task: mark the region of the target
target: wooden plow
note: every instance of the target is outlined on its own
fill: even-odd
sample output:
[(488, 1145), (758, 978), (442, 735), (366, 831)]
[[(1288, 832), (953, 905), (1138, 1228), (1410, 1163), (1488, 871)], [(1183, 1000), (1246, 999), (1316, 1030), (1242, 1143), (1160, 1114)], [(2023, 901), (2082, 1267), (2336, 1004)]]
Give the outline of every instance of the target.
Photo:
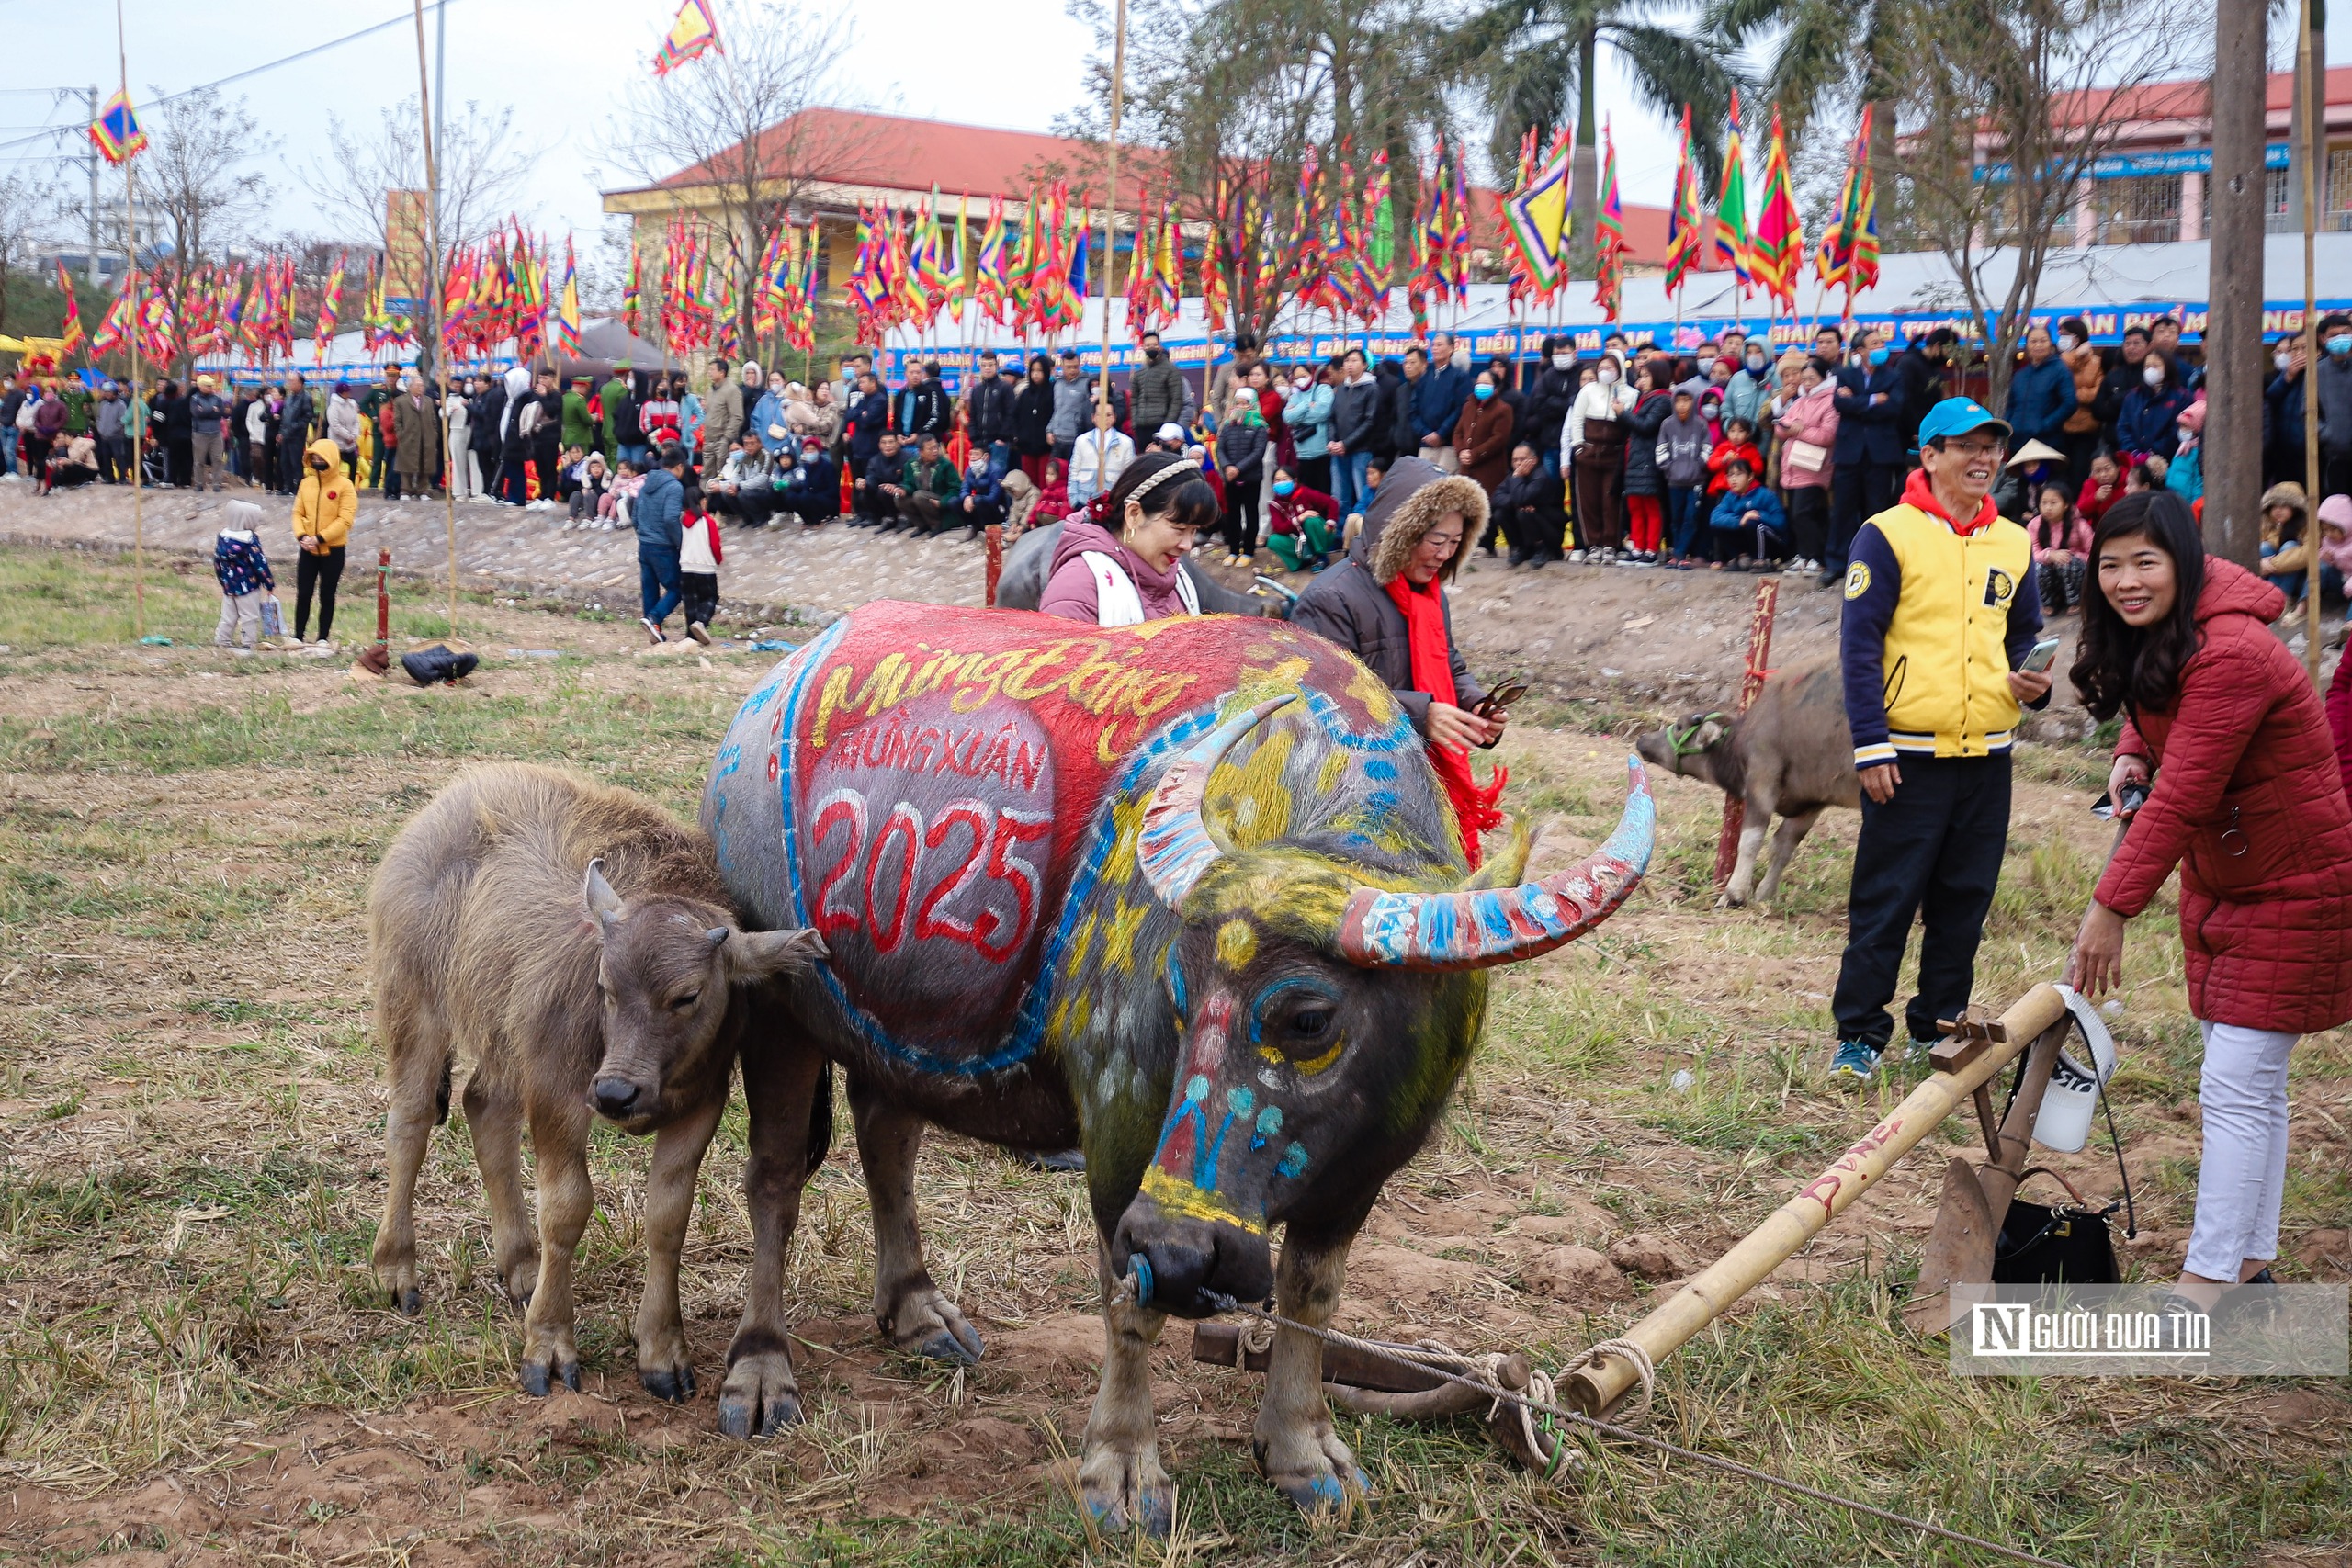
[[(1954, 1156), (1945, 1169), (1942, 1202), (1905, 1317), (1916, 1329), (1941, 1333), (1951, 1323), (1951, 1289), (1954, 1284), (1990, 1283), (2001, 1215), (2024, 1176), (2031, 1129), (2072, 1024), (2064, 998), (2054, 986), (2039, 985), (1996, 1020), (1943, 1025), (1948, 1038), (1931, 1052), (1933, 1071), (1873, 1127), (1743, 1239), (1620, 1336), (1588, 1349), (1556, 1382), (1560, 1404), (1593, 1418), (1610, 1418), (1646, 1380), (1645, 1373), (1721, 1316), (1873, 1187), (1895, 1163), (1965, 1106), (1973, 1106), (1987, 1141), (1987, 1156), (1980, 1165)], [(1375, 1347), (1359, 1340), (1354, 1347), (1326, 1345), (1326, 1390), (1343, 1409), (1433, 1418), (1483, 1409), (1498, 1441), (1528, 1463), (1516, 1415), (1413, 1362), (1429, 1357), (1431, 1347)], [(1194, 1361), (1262, 1371), (1265, 1337), (1227, 1322), (1198, 1325), (1191, 1351)], [(1447, 1358), (1447, 1365), (1479, 1365), (1485, 1382), (1520, 1392), (1545, 1381), (1521, 1355)], [(2006, 1114), (1996, 1115), (1991, 1085), (1996, 1075), (2023, 1055), (2025, 1064)]]

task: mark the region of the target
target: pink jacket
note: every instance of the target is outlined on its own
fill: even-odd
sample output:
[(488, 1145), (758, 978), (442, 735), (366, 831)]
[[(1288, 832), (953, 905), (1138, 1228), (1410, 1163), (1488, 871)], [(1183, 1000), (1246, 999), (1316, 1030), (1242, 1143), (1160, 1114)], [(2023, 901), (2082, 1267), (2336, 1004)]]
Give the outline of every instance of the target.
[(2061, 553), (2069, 553), (2086, 561), (2090, 556), (2095, 531), (2090, 522), (2076, 513), (2072, 523), (2064, 532), (2063, 544), (2053, 546), (2044, 544), (2045, 525), (2038, 513), (2030, 522), (2028, 528), (2032, 548), (2032, 558), (2038, 563), (2052, 563)]
[[(1826, 382), (1795, 400), (1774, 424), (1781, 442), (1803, 441), (1822, 447), (1826, 455), (1834, 446), (1840, 420), (1834, 403), (1835, 383)], [(1781, 448), (1781, 482), (1783, 488), (1825, 488), (1830, 483), (1830, 464), (1826, 456), (1819, 468), (1805, 468), (1794, 462), (1785, 445)]]
[(1136, 585), (1148, 621), (1190, 614), (1176, 587), (1182, 562), (1166, 573), (1158, 572), (1105, 529), (1081, 515), (1069, 520), (1056, 546), (1053, 568), (1037, 609), (1042, 613), (1091, 625), (1101, 625), (1097, 585), (1091, 570), (1080, 557), (1090, 551), (1112, 557)]

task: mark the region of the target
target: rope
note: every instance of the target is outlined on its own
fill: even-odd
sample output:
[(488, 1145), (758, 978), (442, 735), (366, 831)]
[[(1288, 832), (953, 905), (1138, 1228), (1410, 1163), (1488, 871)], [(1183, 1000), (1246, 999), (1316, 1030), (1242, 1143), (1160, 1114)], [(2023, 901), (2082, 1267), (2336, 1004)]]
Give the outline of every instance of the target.
[[(2068, 1568), (2060, 1562), (1831, 1493), (1727, 1459), (1691, 1450), (1624, 1426), (1560, 1407), (1551, 1378), (1536, 1373), (1525, 1395), (1502, 1387), (1490, 1376), (1481, 1381), (1435, 1359), (1441, 1355), (1454, 1365), (1474, 1366), (1470, 1359), (1440, 1348), (1409, 1350), (1311, 1325), (1204, 1289), (1199, 1296), (1216, 1309), (1301, 1332), (1317, 1339), (1401, 1364), (1419, 1367), (1438, 1377), (1488, 1396), (1498, 1409), (1506, 1403), (1518, 1407), (1531, 1439), (1535, 1432), (1534, 1416), (1545, 1417), (1545, 1435), (1557, 1441), (1549, 1422), (1563, 1421), (1657, 1450), (1668, 1455), (1876, 1519), (2041, 1568)], [(1645, 1403), (1654, 1386), (1655, 1369), (1646, 1354), (1624, 1340), (1610, 1340), (1589, 1348), (1568, 1370), (1605, 1354), (1624, 1355), (1640, 1371)], [(1555, 1448), (1548, 1463), (1556, 1469), (1561, 1450)], [(1531, 1441), (1531, 1451), (1544, 1452), (1543, 1446)]]

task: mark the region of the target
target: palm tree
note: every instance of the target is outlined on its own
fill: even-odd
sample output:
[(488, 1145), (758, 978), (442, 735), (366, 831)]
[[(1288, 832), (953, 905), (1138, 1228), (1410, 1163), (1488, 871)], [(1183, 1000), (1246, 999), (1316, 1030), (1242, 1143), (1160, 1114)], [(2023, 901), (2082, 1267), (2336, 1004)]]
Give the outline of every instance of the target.
[(1709, 185), (1720, 184), (1723, 154), (1722, 113), (1734, 88), (1743, 85), (1713, 38), (1660, 23), (1684, 8), (1677, 0), (1486, 0), (1448, 37), (1440, 57), (1455, 75), (1478, 83), (1492, 118), (1492, 144), (1498, 169), (1510, 169), (1524, 129), (1534, 125), (1544, 138), (1573, 117), (1577, 133), (1573, 159), (1575, 206), (1572, 254), (1578, 269), (1589, 269), (1597, 203), (1596, 70), (1600, 45), (1607, 43), (1631, 70), (1637, 97), (1670, 119), (1693, 105), (1693, 144)]
[(1916, 39), (1918, 0), (1710, 0), (1702, 22), (1726, 51), (1743, 49), (1752, 41), (1777, 33), (1781, 39), (1762, 85), (1782, 110), (1787, 135), (1794, 141), (1816, 113), (1868, 104), (1875, 107), (1870, 160), (1876, 177), (1883, 229), (1895, 191), (1896, 103), (1903, 90), (1906, 59)]

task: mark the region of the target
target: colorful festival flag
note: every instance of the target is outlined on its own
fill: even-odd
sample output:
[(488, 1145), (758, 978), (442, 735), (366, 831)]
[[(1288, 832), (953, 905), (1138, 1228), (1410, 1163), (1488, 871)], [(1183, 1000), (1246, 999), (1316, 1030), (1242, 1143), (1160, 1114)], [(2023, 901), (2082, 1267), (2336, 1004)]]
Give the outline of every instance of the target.
[(85, 345), (85, 340), (74, 288), (61, 258), (55, 261), (59, 288), (65, 299), (65, 316), (61, 334), (60, 361), (77, 354)]
[(148, 141), (125, 89), (111, 96), (88, 129), (89, 137), (102, 156), (110, 164), (119, 165), (147, 148)]
[(339, 254), (335, 265), (322, 291), (320, 307), (314, 318), (313, 333), (314, 363), (322, 365), (327, 361), (336, 330), (339, 301), (344, 280), (345, 258)]
[(1748, 220), (1738, 98), (1735, 88), (1730, 100), (1730, 136), (1725, 156), (1721, 197), (1717, 209), (1713, 248), (1715, 259), (1727, 265), (1736, 276), (1743, 296), (1752, 291), (1754, 285), (1751, 231)]
[(1751, 265), (1758, 278), (1770, 295), (1783, 306), (1793, 310), (1805, 252), (1801, 215), (1793, 199), (1780, 108), (1775, 105), (1763, 182), (1762, 199), (1752, 253)]
[(656, 74), (661, 76), (708, 51), (725, 52), (707, 0), (684, 0), (651, 64)]
[(1693, 160), (1690, 105), (1684, 105), (1679, 129), (1679, 151), (1671, 208), (1668, 214), (1668, 231), (1664, 288), (1668, 294), (1679, 294), (1690, 273), (1697, 268), (1701, 256), (1702, 229), (1698, 198), (1698, 173)]
[(559, 354), (577, 359), (581, 353), (581, 307), (575, 275), (574, 256), (571, 240), (567, 236), (566, 266), (560, 291), (549, 327), (550, 346)]
[(1557, 288), (1566, 272), (1566, 243), (1571, 228), (1572, 173), (1572, 141), (1555, 137), (1550, 155), (1531, 170), (1521, 188), (1503, 203), (1505, 219), (1534, 293), (1546, 296)]
[(1596, 220), (1596, 285), (1594, 302), (1602, 308), (1609, 321), (1618, 321), (1622, 308), (1623, 256), (1628, 247), (1617, 180), (1612, 130), (1605, 119), (1603, 138), (1603, 160), (1600, 178), (1598, 210)]

